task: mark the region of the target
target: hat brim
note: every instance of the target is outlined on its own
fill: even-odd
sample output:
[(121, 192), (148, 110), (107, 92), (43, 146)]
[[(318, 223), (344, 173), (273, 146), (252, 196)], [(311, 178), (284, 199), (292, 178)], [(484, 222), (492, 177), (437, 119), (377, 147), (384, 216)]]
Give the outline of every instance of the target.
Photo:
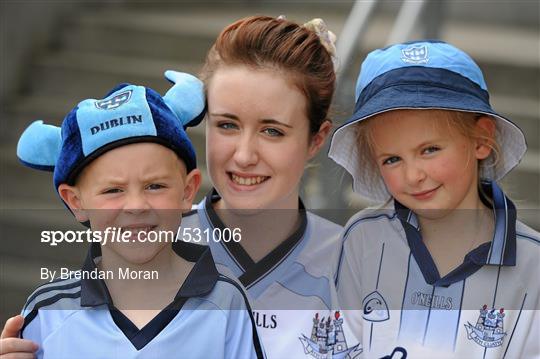
[(498, 181), (520, 162), (527, 148), (525, 138), (521, 130), (508, 119), (498, 114), (482, 99), (472, 94), (457, 91), (447, 88), (421, 84), (405, 84), (391, 86), (380, 90), (361, 106), (357, 106), (355, 112), (346, 123), (336, 130), (332, 137), (328, 155), (337, 163), (345, 168), (353, 177), (353, 190), (366, 198), (378, 202), (383, 202), (389, 199), (390, 195), (380, 175), (371, 173), (367, 169), (368, 154), (359, 153), (356, 138), (355, 124), (379, 114), (390, 111), (404, 109), (437, 109), (479, 113), (489, 115), (496, 119), (496, 140), (501, 149), (500, 159), (495, 163), (493, 158), (485, 161), (480, 177)]

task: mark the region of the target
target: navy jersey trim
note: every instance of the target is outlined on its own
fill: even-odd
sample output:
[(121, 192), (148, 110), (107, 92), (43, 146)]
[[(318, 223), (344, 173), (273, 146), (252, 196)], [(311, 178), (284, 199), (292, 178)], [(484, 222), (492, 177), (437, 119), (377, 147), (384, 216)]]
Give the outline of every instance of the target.
[[(172, 243), (172, 249), (177, 255), (190, 262), (195, 262), (195, 264), (174, 298), (200, 296), (208, 294), (214, 287), (218, 276), (218, 272), (211, 254), (209, 247), (177, 240)], [(113, 302), (107, 287), (104, 281), (100, 279), (81, 279), (81, 307), (105, 305), (113, 306)], [(99, 243), (93, 243), (88, 253), (87, 257), (83, 266), (83, 270), (88, 271), (96, 270), (95, 259), (101, 256), (101, 248)]]
[(505, 358), (515, 331), (518, 325), (523, 308), (526, 300), (527, 294), (528, 293), (525, 293), (520, 310), (513, 329), (509, 339), (504, 353), (502, 358), (504, 359)]
[[(244, 273), (238, 277), (241, 283), (247, 288), (251, 287), (261, 280), (276, 267), (285, 260), (301, 241), (307, 228), (307, 214), (303, 203), (299, 198), (299, 225), (295, 231), (286, 239), (259, 261), (255, 263), (239, 242), (230, 241), (221, 241), (221, 245), (225, 247), (225, 250), (229, 252), (234, 261), (243, 269)], [(208, 218), (212, 226), (224, 230), (226, 227), (219, 217), (212, 204), (221, 198), (214, 188), (212, 191), (206, 196), (205, 203), (205, 207)]]
[[(231, 243), (225, 243), (225, 241), (220, 241), (221, 243), (231, 255), (235, 260), (237, 264), (241, 267), (243, 271), (246, 271), (254, 265), (256, 264), (253, 260), (244, 249), (241, 244), (233, 241), (228, 241)], [(207, 195), (205, 199), (205, 207), (208, 218), (213, 227), (221, 229), (221, 233), (225, 233), (226, 226), (218, 215), (216, 211), (213, 207), (213, 203), (214, 203), (221, 199), (219, 195), (215, 189), (212, 189)]]
[(197, 209), (193, 209), (187, 212), (182, 214), (182, 218), (185, 218), (193, 215), (197, 213)]
[(520, 237), (522, 237), (531, 241), (537, 244), (540, 244), (540, 239), (535, 238), (528, 235), (522, 233), (516, 232), (516, 235)]
[(397, 201), (395, 201), (395, 209), (406, 235), (407, 242), (426, 282), (431, 285), (446, 287), (462, 280), (475, 273), (484, 265), (493, 265), (516, 266), (516, 233), (515, 229), (516, 219), (516, 209), (512, 202), (506, 198), (495, 182), (486, 182), (481, 184), (487, 196), (493, 197), (493, 207), (495, 218), (495, 228), (492, 241), (480, 245), (466, 254), (463, 262), (442, 278), (429, 251), (423, 242), (420, 231), (413, 224), (415, 217), (412, 211)]
[(29, 306), (37, 297), (50, 291), (63, 290), (74, 288), (80, 285), (80, 280), (75, 280), (71, 283), (59, 285), (53, 285), (62, 282), (70, 280), (72, 278), (68, 278), (64, 279), (58, 279), (53, 281), (49, 283), (44, 284), (37, 288), (32, 295), (28, 298), (24, 307), (22, 308), (24, 312)]
[(188, 298), (180, 298), (176, 299), (149, 321), (144, 327), (140, 329), (126, 316), (119, 310), (115, 308), (111, 308), (110, 311), (111, 316), (114, 322), (136, 349), (140, 350), (153, 340), (157, 335), (161, 333), (178, 314)]
[(81, 291), (78, 291), (74, 293), (60, 293), (52, 297), (43, 300), (36, 303), (36, 304), (32, 309), (29, 314), (25, 316), (24, 321), (23, 327), (20, 331), (21, 337), (24, 330), (30, 323), (38, 314), (39, 309), (53, 304), (64, 298), (69, 298), (73, 299), (81, 297)]
[(258, 359), (262, 359), (264, 358), (262, 346), (258, 334), (257, 329), (253, 315), (253, 312), (249, 303), (249, 301), (242, 287), (238, 283), (231, 279), (227, 277), (220, 274), (218, 280), (232, 284), (241, 294), (244, 300), (245, 305), (251, 321), (253, 337), (253, 343), (256, 354)]

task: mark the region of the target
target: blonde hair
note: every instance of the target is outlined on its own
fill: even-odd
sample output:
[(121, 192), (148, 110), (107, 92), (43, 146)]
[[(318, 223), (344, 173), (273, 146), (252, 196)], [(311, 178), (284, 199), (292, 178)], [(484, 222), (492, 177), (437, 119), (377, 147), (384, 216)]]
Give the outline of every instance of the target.
[[(447, 120), (445, 121), (432, 121), (435, 126), (445, 125), (444, 130), (448, 130), (451, 133), (457, 133), (464, 136), (472, 141), (478, 141), (482, 142), (491, 149), (490, 155), (485, 159), (478, 161), (479, 177), (479, 181), (482, 177), (482, 168), (493, 167), (501, 164), (502, 159), (500, 145), (496, 142), (495, 134), (491, 134), (481, 126), (476, 126), (478, 119), (486, 116), (492, 121), (496, 121), (491, 117), (483, 114), (468, 112), (437, 109), (433, 109), (434, 117)], [(355, 126), (356, 136), (356, 140), (359, 155), (366, 159), (364, 163), (369, 167), (365, 170), (378, 175), (379, 170), (374, 158), (375, 148), (375, 142), (372, 134), (371, 127), (374, 121), (385, 113), (382, 113), (360, 122)], [(402, 111), (410, 111), (408, 110), (399, 110)]]

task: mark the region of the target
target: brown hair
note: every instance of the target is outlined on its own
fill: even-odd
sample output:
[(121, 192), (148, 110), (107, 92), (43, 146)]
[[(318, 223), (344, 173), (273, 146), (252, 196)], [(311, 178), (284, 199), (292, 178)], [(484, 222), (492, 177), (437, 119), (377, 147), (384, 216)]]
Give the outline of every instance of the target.
[[(502, 161), (500, 145), (496, 141), (495, 136), (492, 136), (476, 125), (476, 121), (481, 117), (486, 116), (481, 114), (457, 111), (433, 109), (434, 117), (441, 118), (447, 120), (441, 123), (446, 126), (445, 130), (450, 131), (454, 131), (472, 140), (482, 140), (491, 150), (491, 154), (485, 160), (480, 160), (478, 164), (479, 169), (483, 166), (497, 166)], [(369, 160), (365, 162), (369, 167), (365, 170), (374, 171), (370, 173), (378, 173), (378, 169), (377, 164), (374, 159), (375, 147), (374, 139), (370, 130), (371, 125), (378, 115), (375, 115), (369, 119), (362, 121), (356, 125), (356, 132), (358, 151), (361, 156), (367, 156)], [(433, 121), (434, 125), (440, 126), (439, 121)]]
[(213, 75), (222, 65), (243, 65), (257, 69), (274, 69), (285, 73), (288, 80), (304, 94), (307, 104), (306, 113), (310, 123), (310, 135), (317, 133), (322, 123), (328, 120), (328, 113), (335, 87), (335, 74), (331, 56), (322, 44), (318, 36), (312, 31), (291, 21), (263, 16), (254, 16), (241, 19), (226, 27), (220, 34), (208, 54), (201, 74), (201, 78), (205, 84), (205, 92)]

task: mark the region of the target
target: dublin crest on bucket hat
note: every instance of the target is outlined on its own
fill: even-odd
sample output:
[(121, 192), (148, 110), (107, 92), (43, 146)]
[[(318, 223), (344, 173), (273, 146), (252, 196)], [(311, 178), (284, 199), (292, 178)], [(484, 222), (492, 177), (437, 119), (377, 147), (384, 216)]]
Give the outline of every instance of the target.
[(369, 200), (383, 202), (389, 199), (390, 195), (380, 175), (372, 173), (368, 170), (369, 153), (360, 153), (357, 144), (356, 124), (378, 114), (398, 109), (437, 109), (477, 113), (492, 116), (496, 121), (496, 140), (501, 148), (500, 160), (496, 162), (493, 154), (482, 162), (480, 173), (481, 179), (499, 180), (518, 164), (526, 151), (526, 143), (522, 131), (508, 119), (498, 113), (491, 107), (487, 87), (481, 70), (471, 57), (461, 50), (447, 43), (440, 41), (416, 41), (391, 46), (373, 51), (364, 60), (356, 85), (354, 113), (346, 123), (337, 129), (332, 137), (328, 156), (348, 171), (353, 178), (353, 190)]

